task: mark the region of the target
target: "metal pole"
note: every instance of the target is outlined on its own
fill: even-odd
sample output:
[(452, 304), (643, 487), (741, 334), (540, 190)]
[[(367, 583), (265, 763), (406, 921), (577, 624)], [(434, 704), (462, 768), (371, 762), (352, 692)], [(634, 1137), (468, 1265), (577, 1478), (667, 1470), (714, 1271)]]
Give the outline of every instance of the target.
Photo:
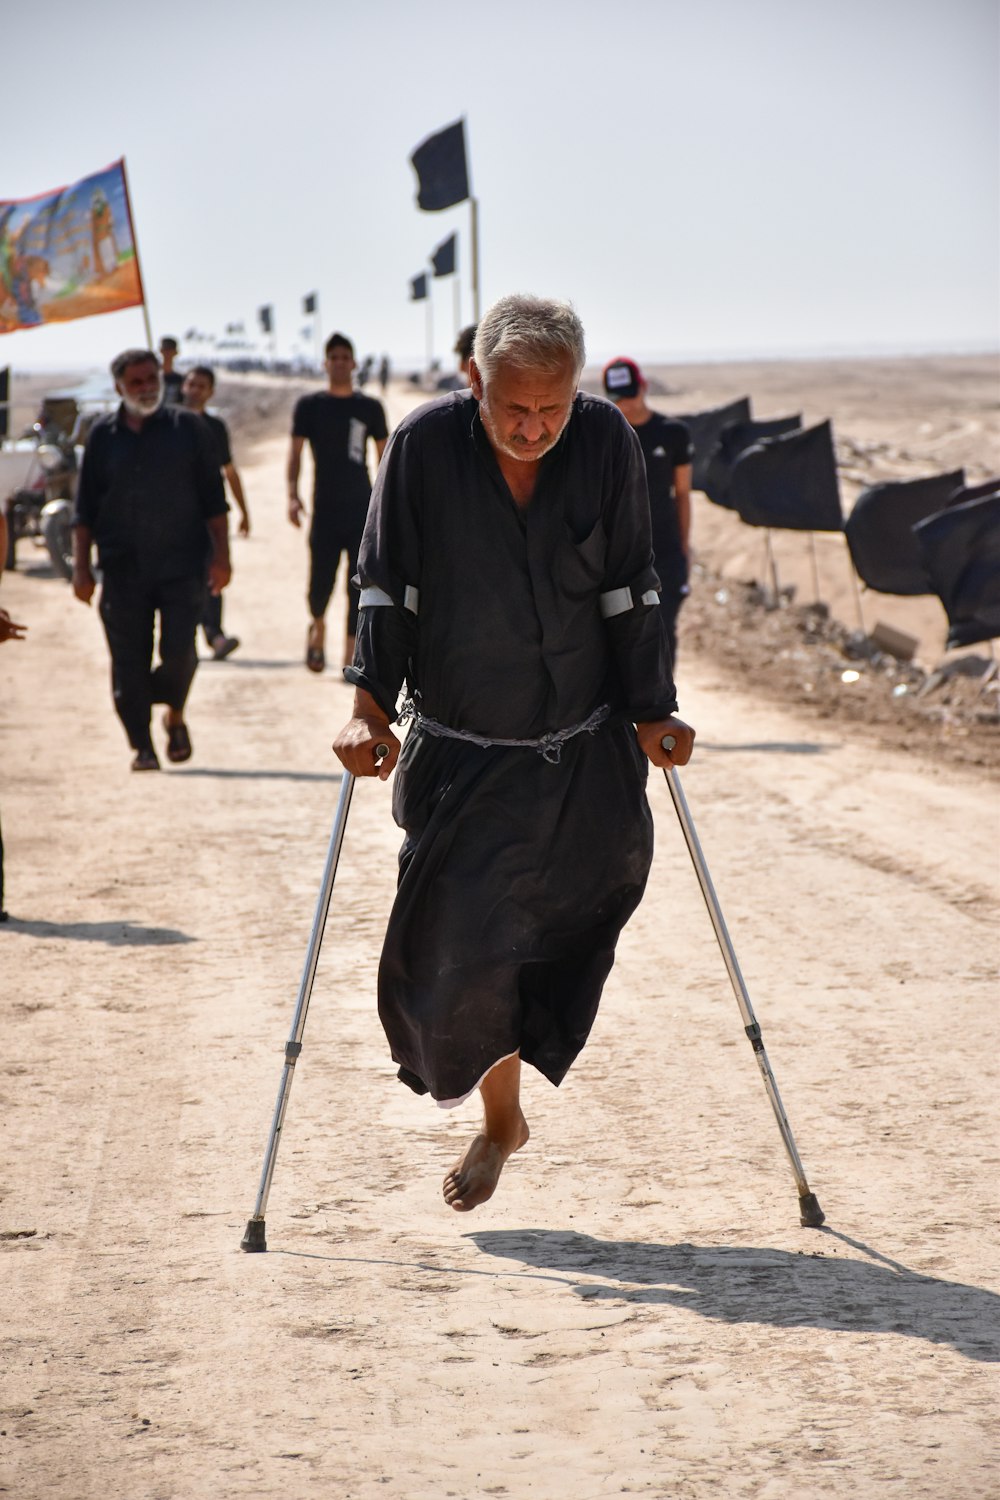
[(771, 532), (770, 528), (765, 528), (765, 537), (766, 555), (770, 573), (774, 606), (779, 604), (779, 584), (775, 558), (773, 550)]
[(470, 195), (470, 259), (471, 277), (472, 319), (473, 323), (478, 324), (480, 316), (479, 242), (478, 227), (478, 201), (475, 197)]
[(863, 636), (867, 638), (868, 634), (863, 614), (860, 588), (857, 575), (845, 533), (845, 547), (847, 548), (849, 569), (854, 592), (860, 630)]
[(137, 236), (124, 155), (121, 160), (123, 187), (124, 185), (126, 206), (132, 238), (136, 269), (142, 300), (142, 308), (147, 345), (148, 349), (153, 350), (153, 339), (139, 252)]
[[(798, 1192), (801, 1225), (819, 1228), (826, 1219), (816, 1197), (810, 1190), (767, 1056), (760, 1030), (693, 823), (676, 768), (670, 767), (664, 773), (715, 932), (737, 1002), (782, 1138), (794, 1175)], [(670, 735), (664, 738), (664, 748), (672, 750), (674, 742)]]
[(428, 273), (428, 282), (426, 302), (426, 361), (427, 371), (429, 377), (433, 358), (433, 280)]
[(814, 596), (817, 603), (821, 601), (816, 539), (815, 532), (809, 532), (809, 536), (811, 551), (814, 586)]
[(258, 1193), (253, 1213), (247, 1224), (240, 1248), (248, 1252), (266, 1251), (265, 1213), (296, 1062), (302, 1050), (302, 1039), (337, 867), (340, 855), (355, 778), (345, 770), (316, 907), (290, 1033), (285, 1049), (285, 1062), (266, 1149)]

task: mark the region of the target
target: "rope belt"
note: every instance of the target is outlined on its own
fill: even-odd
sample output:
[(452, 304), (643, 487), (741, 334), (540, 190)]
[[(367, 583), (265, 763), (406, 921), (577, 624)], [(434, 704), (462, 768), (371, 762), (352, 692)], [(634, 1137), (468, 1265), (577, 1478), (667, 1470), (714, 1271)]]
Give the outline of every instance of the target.
[(493, 738), (479, 735), (470, 731), (454, 729), (420, 712), (412, 698), (406, 701), (397, 719), (398, 724), (412, 718), (414, 726), (435, 737), (450, 738), (468, 742), (483, 748), (496, 747), (520, 747), (533, 749), (551, 764), (559, 764), (563, 743), (584, 732), (594, 734), (610, 715), (609, 705), (601, 705), (584, 721), (567, 728), (550, 732), (536, 738)]

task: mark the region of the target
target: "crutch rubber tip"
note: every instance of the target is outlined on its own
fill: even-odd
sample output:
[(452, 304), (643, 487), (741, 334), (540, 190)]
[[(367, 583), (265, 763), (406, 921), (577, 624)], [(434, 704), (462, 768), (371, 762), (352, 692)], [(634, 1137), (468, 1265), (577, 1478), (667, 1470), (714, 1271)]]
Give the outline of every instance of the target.
[(820, 1228), (825, 1221), (826, 1217), (819, 1204), (815, 1194), (809, 1193), (799, 1197), (800, 1213), (800, 1222), (803, 1227), (809, 1227)]
[(267, 1248), (265, 1233), (265, 1222), (263, 1218), (251, 1218), (248, 1222), (244, 1236), (240, 1243), (241, 1249), (245, 1252), (251, 1253), (258, 1252), (265, 1252)]

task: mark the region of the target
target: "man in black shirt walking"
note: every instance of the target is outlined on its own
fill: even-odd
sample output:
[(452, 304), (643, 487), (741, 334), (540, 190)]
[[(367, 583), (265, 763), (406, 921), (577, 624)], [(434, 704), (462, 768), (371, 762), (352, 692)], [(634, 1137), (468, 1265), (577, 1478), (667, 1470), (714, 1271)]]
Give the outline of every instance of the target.
[(287, 472), (289, 521), (298, 528), (305, 510), (298, 492), (302, 448), (309, 441), (314, 464), (313, 513), (309, 536), (311, 562), (308, 597), (311, 620), (307, 641), (306, 664), (315, 673), (325, 669), (325, 614), (333, 589), (341, 554), (347, 553), (348, 599), (345, 664), (353, 660), (358, 612), (358, 594), (350, 581), (356, 573), (360, 542), (372, 488), (367, 466), (367, 443), (372, 438), (380, 461), (388, 434), (384, 409), (379, 401), (357, 392), (352, 384), (355, 365), (353, 345), (344, 335), (335, 332), (326, 343), (327, 391), (301, 397), (295, 407)]
[[(157, 358), (150, 350), (129, 349), (115, 359), (110, 369), (122, 401), (117, 411), (98, 420), (90, 432), (81, 469), (75, 512), (73, 589), (77, 598), (89, 605), (95, 589), (90, 550), (96, 541), (103, 577), (99, 610), (111, 653), (113, 700), (134, 751), (133, 770), (159, 769), (150, 731), (152, 703), (166, 703), (167, 757), (177, 763), (191, 756), (191, 743), (183, 711), (197, 664), (195, 633), (203, 608), (207, 566), (210, 591), (218, 594), (231, 579), (226, 502), (217, 458), (209, 431), (197, 415), (163, 403), (163, 386)], [(154, 628), (159, 613), (159, 665), (151, 671)]]
[[(201, 416), (208, 427), (217, 451), (217, 460), (240, 513), (239, 534), (246, 538), (250, 533), (250, 519), (240, 476), (233, 463), (228, 430), (223, 420), (206, 409), (215, 389), (214, 369), (207, 365), (196, 365), (185, 375), (182, 390), (183, 406)], [(206, 640), (216, 660), (223, 660), (239, 647), (239, 637), (225, 635), (222, 623), (222, 595), (207, 592), (202, 624)]]
[(654, 559), (661, 586), (659, 609), (666, 627), (672, 661), (676, 663), (677, 617), (688, 587), (691, 506), (692, 444), (687, 426), (652, 409), (646, 401), (647, 383), (638, 365), (630, 358), (618, 357), (604, 368), (604, 388), (609, 399), (614, 402), (636, 432), (645, 462), (650, 506)]

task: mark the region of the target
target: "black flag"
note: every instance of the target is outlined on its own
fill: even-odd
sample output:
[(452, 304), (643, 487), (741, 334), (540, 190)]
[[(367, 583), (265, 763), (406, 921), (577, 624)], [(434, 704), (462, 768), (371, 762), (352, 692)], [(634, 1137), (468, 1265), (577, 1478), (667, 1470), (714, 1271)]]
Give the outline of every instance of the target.
[(947, 506), (950, 507), (994, 495), (1000, 493), (1000, 477), (996, 477), (975, 486), (962, 486), (951, 494), (947, 501)]
[(428, 295), (428, 278), (426, 273), (422, 273), (410, 281), (410, 301), (417, 301), (426, 299)]
[(953, 506), (918, 523), (914, 530), (934, 591), (941, 599), (947, 613), (950, 627), (946, 645), (948, 650), (1000, 637), (1000, 492), (987, 497)]
[(457, 232), (453, 234), (436, 248), (431, 257), (435, 278), (449, 275), (454, 273), (456, 269)]
[(0, 371), (0, 438), (8, 437), (9, 429), (10, 372), (9, 366)]
[(265, 334), (270, 334), (273, 330), (272, 307), (268, 305), (260, 308), (258, 312), (258, 316), (261, 329)]
[(950, 494), (964, 485), (964, 470), (959, 470), (916, 480), (888, 482), (869, 487), (859, 495), (844, 527), (855, 570), (868, 587), (886, 594), (915, 595), (934, 593), (934, 588), (912, 529), (917, 523), (947, 506)]
[(733, 467), (742, 453), (761, 441), (801, 429), (801, 415), (759, 421), (751, 420), (727, 423), (723, 428), (705, 469), (703, 491), (714, 503), (727, 508), (737, 508), (729, 495)]
[(724, 427), (731, 423), (751, 420), (751, 398), (745, 397), (723, 406), (694, 414), (677, 416), (677, 420), (683, 422), (689, 429), (694, 453), (692, 480), (692, 488), (704, 491), (708, 463)]
[(311, 315), (316, 312), (317, 302), (317, 293), (313, 293), (303, 297), (303, 315)]
[(424, 140), (415, 150), (410, 159), (418, 178), (417, 204), (425, 211), (439, 211), (461, 202), (470, 197), (464, 131), (464, 119), (459, 121)]
[(743, 521), (750, 525), (802, 531), (838, 532), (844, 528), (831, 426), (826, 420), (814, 427), (769, 438), (743, 451), (733, 469), (730, 486), (731, 501)]

